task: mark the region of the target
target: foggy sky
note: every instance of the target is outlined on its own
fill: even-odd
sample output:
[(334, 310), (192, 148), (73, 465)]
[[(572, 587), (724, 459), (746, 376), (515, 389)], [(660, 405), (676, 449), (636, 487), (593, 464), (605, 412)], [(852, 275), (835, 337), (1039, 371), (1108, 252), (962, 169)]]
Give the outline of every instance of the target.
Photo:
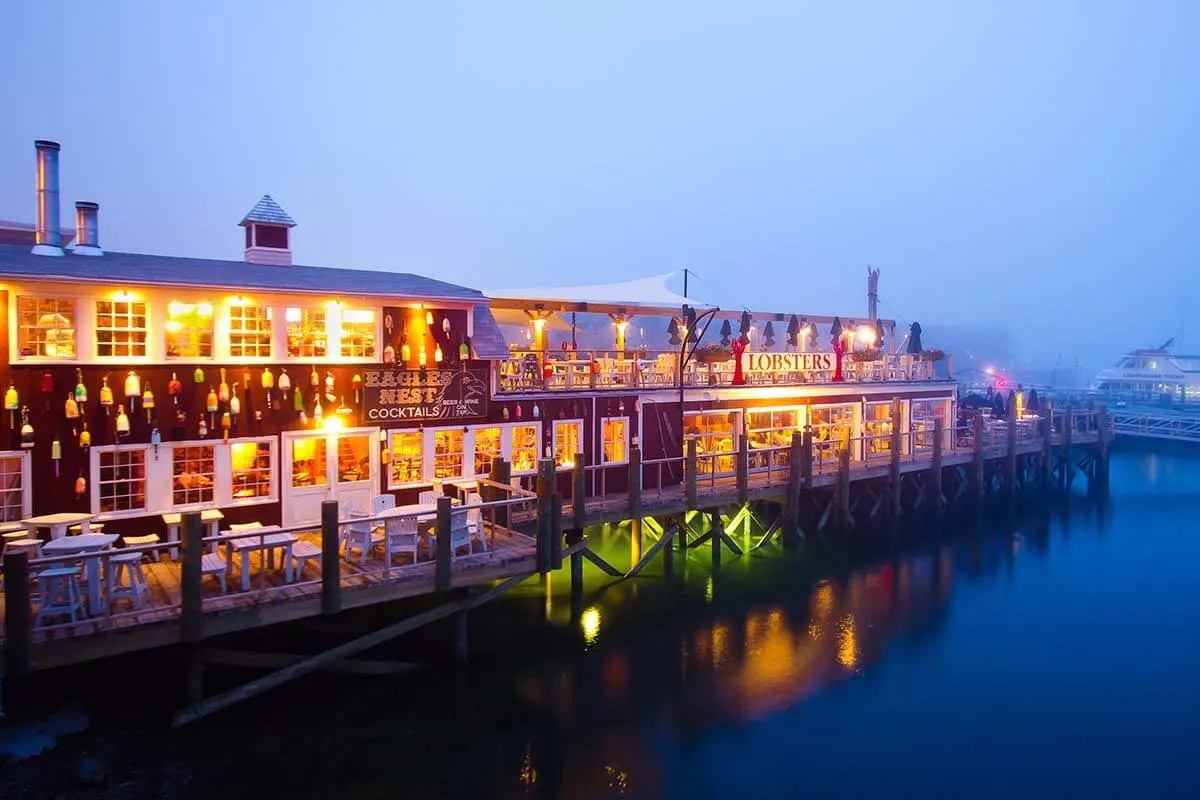
[[(1010, 325), (1020, 361), (1038, 365), (1079, 356), (1092, 371), (1133, 346), (1148, 346), (1179, 333), (1196, 295), (1197, 121), (1200, 2), (1043, 0), (839, 3), (764, 1), (330, 3), (268, 0), (191, 3), (6, 1), (0, 20), (0, 218), (33, 221), (33, 138), (61, 141), (64, 223), (75, 199), (101, 203), (101, 242), (107, 249), (232, 258), (241, 257), (240, 220), (262, 193), (271, 193), (299, 223), (292, 242), (297, 262), (413, 271), (475, 287), (554, 285), (628, 279), (685, 267), (695, 271), (694, 293), (723, 306), (863, 315), (866, 265), (881, 268), (881, 313), (905, 322)], [(1183, 344), (1200, 351), (1200, 329), (1184, 329)]]

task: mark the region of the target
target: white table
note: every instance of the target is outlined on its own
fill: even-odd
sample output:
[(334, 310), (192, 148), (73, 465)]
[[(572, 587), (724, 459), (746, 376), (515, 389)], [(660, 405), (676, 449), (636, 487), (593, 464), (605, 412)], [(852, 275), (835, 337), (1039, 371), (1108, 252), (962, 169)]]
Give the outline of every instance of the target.
[(447, 482), (460, 494), (464, 502), (468, 493), (473, 492), (478, 492), (479, 488), (479, 484), (478, 480), (470, 479), (471, 480), (464, 479)]
[(118, 539), (118, 535), (108, 534), (85, 534), (55, 539), (43, 545), (43, 552), (46, 557), (67, 555), (76, 553), (87, 554), (84, 558), (84, 574), (88, 589), (89, 611), (92, 616), (100, 614), (100, 561), (99, 552), (110, 548)]
[(74, 512), (61, 512), (22, 519), (21, 523), (36, 537), (38, 529), (44, 527), (50, 529), (50, 539), (55, 540), (65, 537), (70, 526), (81, 525), (81, 534), (86, 535), (90, 532), (89, 524), (96, 518), (94, 514)]
[[(201, 519), (207, 528), (206, 537), (210, 538), (218, 536), (220, 523), (223, 519), (223, 513), (217, 509), (206, 509), (201, 512)], [(180, 527), (182, 519), (182, 513), (165, 513), (160, 516), (167, 527), (168, 542), (178, 542), (180, 537)], [(178, 548), (171, 548), (170, 557), (174, 560), (178, 560)], [(218, 553), (217, 543), (213, 542), (211, 546), (211, 553)]]
[(273, 557), (274, 549), (283, 549), (286, 582), (291, 583), (293, 579), (292, 547), (298, 539), (296, 535), (288, 533), (279, 533), (277, 527), (271, 526), (230, 533), (244, 534), (249, 533), (254, 534), (226, 541), (227, 550), (226, 555), (227, 569), (232, 570), (234, 555), (241, 554), (241, 576), (242, 590), (247, 593), (250, 589), (250, 554), (255, 551), (261, 551), (263, 555), (264, 569), (267, 565), (267, 557)]

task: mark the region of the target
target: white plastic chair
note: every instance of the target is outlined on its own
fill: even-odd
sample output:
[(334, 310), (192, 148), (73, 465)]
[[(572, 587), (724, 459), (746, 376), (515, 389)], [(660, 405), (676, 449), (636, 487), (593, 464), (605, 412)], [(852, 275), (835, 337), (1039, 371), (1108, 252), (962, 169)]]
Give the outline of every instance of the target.
[(360, 554), (360, 566), (365, 564), (373, 547), (383, 542), (385, 535), (375, 533), (372, 524), (366, 520), (370, 517), (368, 512), (357, 510), (351, 510), (348, 514), (349, 519), (361, 519), (363, 522), (351, 522), (346, 525), (346, 535), (344, 556), (348, 562), (351, 556), (351, 551), (357, 549)]
[(483, 517), (482, 510), (483, 500), (480, 494), (473, 492), (468, 494), (466, 503), (467, 509), (466, 523), (469, 535), (480, 540), (483, 550), (487, 551), (487, 543), (484, 533)]
[(422, 505), (435, 504), (442, 493), (434, 490), (426, 490), (419, 493), (418, 502)]
[(473, 548), (467, 521), (468, 508), (462, 507), (456, 507), (451, 511), (450, 520), (451, 549), (453, 555), (457, 556), (459, 547), (467, 547), (467, 556), (472, 553)]
[(418, 519), (414, 516), (391, 518), (385, 520), (385, 555), (388, 567), (392, 565), (393, 557), (406, 552), (412, 554), (412, 564), (416, 564), (418, 560), (418, 549), (420, 540), (418, 528)]
[(83, 614), (83, 602), (79, 579), (80, 567), (63, 564), (50, 567), (40, 572), (38, 576), (39, 592), (39, 607), (36, 620), (40, 627), (46, 617), (68, 615), (72, 623), (77, 620), (77, 615)]

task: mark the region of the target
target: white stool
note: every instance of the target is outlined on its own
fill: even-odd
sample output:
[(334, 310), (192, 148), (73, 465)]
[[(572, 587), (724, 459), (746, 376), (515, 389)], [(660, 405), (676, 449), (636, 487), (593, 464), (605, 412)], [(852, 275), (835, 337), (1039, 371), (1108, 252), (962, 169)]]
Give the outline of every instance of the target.
[(82, 613), (83, 601), (79, 581), (79, 568), (75, 566), (60, 565), (47, 568), (38, 574), (39, 594), (39, 607), (37, 615), (37, 623), (41, 625), (45, 617), (65, 615), (69, 615), (72, 622), (76, 622), (76, 615)]
[[(156, 534), (150, 534), (143, 536), (122, 536), (123, 545), (127, 547), (139, 547), (150, 546), (156, 544), (160, 541), (160, 537)], [(151, 553), (142, 553), (142, 555), (153, 555), (155, 561), (161, 561), (161, 551), (155, 550)]]
[[(118, 552), (109, 558), (109, 565), (113, 572), (110, 584), (109, 605), (121, 597), (130, 597), (135, 610), (142, 610), (141, 598), (144, 593), (149, 602), (149, 594), (141, 564), (142, 553), (138, 552)], [(127, 586), (122, 583), (123, 573), (128, 582)]]
[(20, 538), (5, 541), (4, 552), (17, 551), (22, 551), (27, 552), (30, 558), (43, 558), (42, 541), (36, 538)]
[(293, 544), (292, 550), (292, 554), (295, 564), (295, 568), (294, 575), (296, 580), (300, 580), (304, 566), (310, 561), (320, 561), (322, 551), (320, 547), (310, 542), (300, 541)]
[(227, 566), (225, 561), (218, 553), (210, 553), (202, 555), (201, 564), (201, 571), (202, 581), (204, 575), (213, 575), (218, 581), (220, 585), (222, 593), (227, 593), (227, 585), (226, 576)]
[[(82, 524), (70, 525), (67, 530), (68, 535), (81, 535), (83, 527)], [(89, 534), (98, 534), (102, 532), (103, 527), (103, 523), (91, 523), (89, 526)]]

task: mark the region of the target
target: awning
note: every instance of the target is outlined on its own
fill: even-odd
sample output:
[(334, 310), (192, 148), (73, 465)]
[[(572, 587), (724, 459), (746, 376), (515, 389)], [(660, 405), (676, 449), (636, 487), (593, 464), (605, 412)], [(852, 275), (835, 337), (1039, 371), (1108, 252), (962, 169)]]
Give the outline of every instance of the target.
[(605, 313), (626, 313), (656, 311), (669, 313), (676, 312), (685, 304), (702, 309), (712, 306), (694, 298), (689, 299), (671, 289), (668, 284), (681, 278), (679, 272), (671, 272), (635, 280), (606, 284), (520, 289), (496, 289), (484, 290), (484, 294), (492, 299), (492, 308), (523, 309), (540, 307), (562, 311)]

